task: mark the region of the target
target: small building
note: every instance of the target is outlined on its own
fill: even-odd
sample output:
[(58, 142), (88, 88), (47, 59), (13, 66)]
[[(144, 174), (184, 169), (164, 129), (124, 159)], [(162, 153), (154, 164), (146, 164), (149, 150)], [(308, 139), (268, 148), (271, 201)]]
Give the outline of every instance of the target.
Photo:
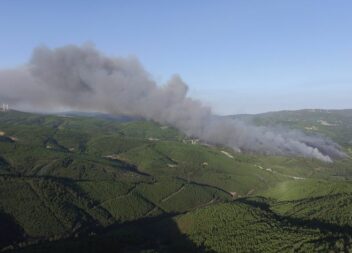
[(10, 105), (6, 104), (3, 103), (0, 107), (0, 111), (3, 112), (5, 112), (9, 111), (9, 106)]
[(196, 145), (194, 144), (199, 144), (199, 139), (185, 139), (184, 138), (183, 143), (187, 144), (191, 144)]

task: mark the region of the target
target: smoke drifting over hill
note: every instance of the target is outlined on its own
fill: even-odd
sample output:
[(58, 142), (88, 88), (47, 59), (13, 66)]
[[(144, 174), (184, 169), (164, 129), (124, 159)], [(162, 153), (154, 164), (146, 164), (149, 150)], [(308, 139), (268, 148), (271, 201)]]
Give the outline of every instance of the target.
[(309, 136), (297, 131), (278, 131), (268, 128), (255, 126), (236, 120), (221, 118), (214, 115), (209, 107), (204, 106), (200, 101), (187, 97), (188, 87), (178, 75), (173, 76), (164, 86), (158, 86), (135, 58), (121, 58), (105, 56), (93, 47), (88, 45), (82, 47), (71, 45), (51, 50), (43, 46), (35, 49), (29, 63), (16, 69), (0, 71), (0, 100), (8, 103), (19, 108), (28, 108), (39, 111), (47, 111), (60, 108), (87, 111), (97, 111), (118, 114), (137, 116), (164, 124), (170, 124), (190, 136), (194, 136), (211, 143), (225, 145), (239, 151), (259, 152), (263, 154), (296, 155), (307, 157), (312, 157), (329, 162), (334, 158), (344, 156), (337, 144), (326, 139)]

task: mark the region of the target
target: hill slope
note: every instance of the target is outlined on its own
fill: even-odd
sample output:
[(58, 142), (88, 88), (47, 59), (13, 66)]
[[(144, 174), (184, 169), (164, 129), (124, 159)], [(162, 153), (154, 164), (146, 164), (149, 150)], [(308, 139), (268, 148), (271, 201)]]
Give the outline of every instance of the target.
[[(338, 160), (331, 164), (304, 158), (237, 154), (226, 148), (206, 145), (190, 139), (171, 127), (137, 119), (86, 115), (42, 115), (11, 111), (0, 114), (0, 222), (5, 225), (0, 227), (0, 247), (5, 250), (20, 249), (26, 252), (74, 250), (79, 251), (116, 247), (125, 252), (148, 250), (163, 252), (191, 250), (200, 251), (232, 252), (236, 250), (244, 252), (266, 252), (277, 251), (350, 250), (350, 203), (352, 168), (352, 159)], [(316, 124), (316, 131), (334, 138), (348, 151), (351, 146), (346, 140), (352, 133), (348, 125), (352, 116), (350, 112), (301, 111), (297, 112), (284, 112), (255, 116), (240, 116), (257, 124), (280, 124), (311, 131), (304, 127)], [(249, 240), (257, 242), (248, 244)]]

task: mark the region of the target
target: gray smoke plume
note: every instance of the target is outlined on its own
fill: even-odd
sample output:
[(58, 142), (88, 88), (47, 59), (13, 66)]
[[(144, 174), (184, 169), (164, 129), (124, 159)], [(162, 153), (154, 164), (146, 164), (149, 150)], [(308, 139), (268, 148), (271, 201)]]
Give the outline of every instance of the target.
[(173, 76), (164, 86), (158, 86), (144, 69), (136, 58), (126, 58), (108, 57), (97, 51), (94, 47), (89, 45), (79, 46), (70, 45), (60, 48), (52, 49), (41, 47), (35, 49), (29, 63), (15, 69), (0, 71), (1, 100), (17, 107), (40, 111), (48, 111), (56, 109), (66, 109), (86, 111), (96, 111), (142, 117), (163, 124), (169, 124), (182, 131), (189, 136), (197, 137), (209, 143), (225, 145), (239, 151), (255, 152), (264, 154), (293, 155), (316, 158), (324, 161), (331, 162), (332, 158), (344, 156), (338, 145), (326, 139), (309, 136), (297, 131), (275, 131), (269, 128), (250, 125), (241, 121), (222, 118), (212, 114), (211, 109), (203, 105), (200, 101), (187, 97), (188, 87), (178, 75)]

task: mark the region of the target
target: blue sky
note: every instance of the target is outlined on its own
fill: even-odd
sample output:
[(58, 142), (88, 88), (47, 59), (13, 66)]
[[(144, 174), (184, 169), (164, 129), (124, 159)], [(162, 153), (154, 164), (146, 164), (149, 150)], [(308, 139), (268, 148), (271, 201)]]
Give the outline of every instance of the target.
[(190, 96), (202, 99), (207, 104), (213, 106), (215, 112), (222, 114), (243, 113), (254, 113), (275, 110), (309, 108), (352, 108), (352, 1), (332, 0), (278, 0), (188, 1), (171, 1), (165, 0), (151, 1), (38, 1), (2, 0), (0, 4), (0, 68), (9, 68), (17, 66), (27, 61), (34, 47), (43, 44), (52, 47), (89, 42), (93, 42), (99, 50), (112, 55), (119, 56), (136, 55), (158, 83), (163, 83), (174, 73), (179, 73), (190, 87)]

